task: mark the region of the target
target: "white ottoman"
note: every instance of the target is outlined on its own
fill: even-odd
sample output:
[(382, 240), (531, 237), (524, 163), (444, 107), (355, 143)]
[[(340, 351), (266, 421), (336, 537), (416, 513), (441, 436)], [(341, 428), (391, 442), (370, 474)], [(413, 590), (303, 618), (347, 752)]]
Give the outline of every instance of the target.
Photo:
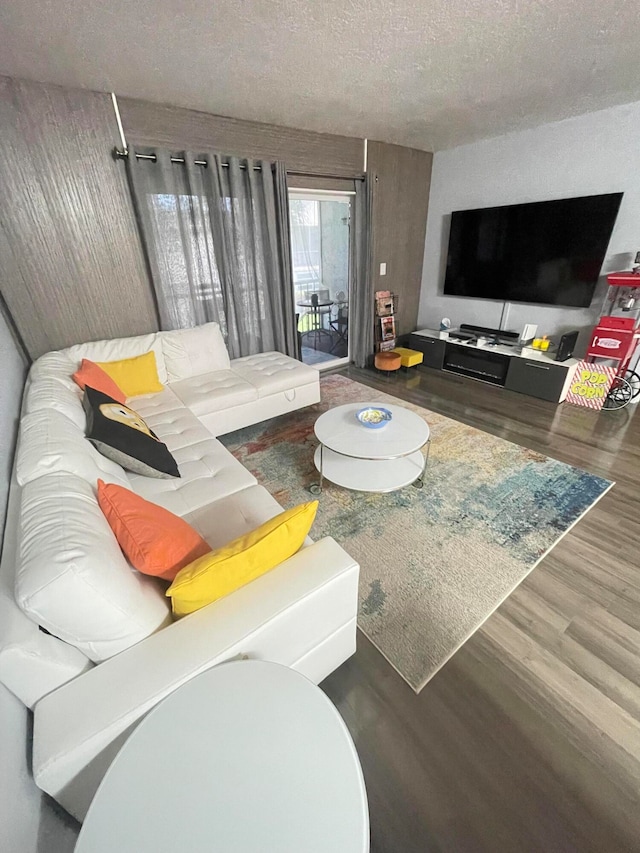
[(357, 752), (341, 716), (323, 692), (299, 673), (278, 664), (251, 660), (227, 663), (204, 672), (174, 692), (149, 713), (126, 742), (106, 774), (89, 809), (76, 846), (76, 853), (173, 853), (177, 850), (234, 853), (368, 853), (369, 827), (366, 791)]

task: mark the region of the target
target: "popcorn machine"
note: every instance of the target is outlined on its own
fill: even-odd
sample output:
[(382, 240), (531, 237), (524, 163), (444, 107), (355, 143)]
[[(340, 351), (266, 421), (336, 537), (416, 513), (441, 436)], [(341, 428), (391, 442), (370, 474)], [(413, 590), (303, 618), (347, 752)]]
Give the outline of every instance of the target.
[[(635, 370), (638, 361), (634, 359), (640, 338), (640, 264), (631, 271), (610, 273), (607, 277), (609, 287), (602, 308), (602, 315), (592, 334), (584, 360), (594, 362), (597, 358), (612, 361), (616, 369), (616, 375), (605, 402), (605, 408), (612, 409), (622, 408), (627, 405), (640, 394), (640, 376)], [(640, 252), (635, 259), (640, 260)]]

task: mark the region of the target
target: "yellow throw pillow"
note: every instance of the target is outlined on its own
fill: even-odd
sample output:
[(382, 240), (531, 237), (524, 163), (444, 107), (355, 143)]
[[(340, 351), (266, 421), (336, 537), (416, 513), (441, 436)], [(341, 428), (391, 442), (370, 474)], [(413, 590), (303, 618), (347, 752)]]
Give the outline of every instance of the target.
[(163, 386), (159, 380), (155, 354), (152, 350), (147, 353), (133, 358), (107, 362), (97, 362), (98, 366), (113, 379), (126, 396), (130, 397), (163, 391)]
[(185, 616), (233, 592), (274, 568), (300, 549), (313, 523), (319, 502), (312, 501), (283, 512), (249, 533), (234, 540), (225, 546), (197, 559), (179, 571), (166, 593), (172, 600), (173, 615)]

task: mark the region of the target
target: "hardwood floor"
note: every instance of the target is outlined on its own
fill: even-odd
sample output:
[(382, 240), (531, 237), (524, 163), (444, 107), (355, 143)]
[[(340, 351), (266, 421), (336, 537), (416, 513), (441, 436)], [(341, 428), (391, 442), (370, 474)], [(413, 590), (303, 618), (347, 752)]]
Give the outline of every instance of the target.
[(565, 404), (558, 406), (460, 377), (425, 370), (388, 380), (372, 372), (348, 368), (349, 377), (615, 481), (616, 485), (568, 534), (472, 638), (417, 696), (359, 631), (357, 654), (321, 684), (340, 710), (356, 742), (368, 789), (373, 853), (519, 851), (594, 851), (610, 853), (640, 849), (640, 418), (633, 409), (599, 414)]

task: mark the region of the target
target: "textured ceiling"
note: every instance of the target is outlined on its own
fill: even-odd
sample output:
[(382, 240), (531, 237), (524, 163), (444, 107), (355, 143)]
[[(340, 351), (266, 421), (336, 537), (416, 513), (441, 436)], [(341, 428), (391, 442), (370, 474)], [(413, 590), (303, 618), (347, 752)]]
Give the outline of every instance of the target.
[(296, 0), (7, 0), (0, 11), (0, 73), (143, 98), (241, 118), (375, 139), (435, 150), (640, 98), (639, 3), (617, 0)]

